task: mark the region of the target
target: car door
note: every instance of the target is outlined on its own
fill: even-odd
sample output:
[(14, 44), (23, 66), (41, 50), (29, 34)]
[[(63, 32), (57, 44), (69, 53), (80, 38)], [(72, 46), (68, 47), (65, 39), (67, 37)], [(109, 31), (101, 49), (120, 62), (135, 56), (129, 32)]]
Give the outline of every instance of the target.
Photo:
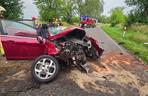
[(37, 41), (36, 36), (37, 38), (36, 30), (34, 29), (29, 26), (25, 25), (25, 24), (13, 21), (6, 20), (2, 20), (1, 22), (3, 27), (3, 35), (1, 35), (1, 39), (2, 43), (5, 53), (6, 58), (9, 60), (15, 60), (19, 59), (21, 60), (28, 59), (26, 60), (31, 59), (33, 59), (37, 57), (46, 53), (46, 50), (44, 44), (41, 44)]

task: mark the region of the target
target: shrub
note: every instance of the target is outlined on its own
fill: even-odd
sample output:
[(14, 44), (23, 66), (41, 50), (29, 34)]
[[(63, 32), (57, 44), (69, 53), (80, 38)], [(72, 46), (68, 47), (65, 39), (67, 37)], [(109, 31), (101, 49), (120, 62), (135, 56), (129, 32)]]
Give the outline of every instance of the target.
[(132, 25), (130, 24), (140, 23), (144, 24), (148, 24), (148, 16), (145, 16), (141, 13), (137, 11), (132, 10), (128, 15), (128, 19), (127, 17), (125, 24), (128, 26)]
[(80, 21), (80, 17), (76, 16), (73, 16), (72, 19), (72, 23), (79, 23)]
[(112, 12), (110, 19), (111, 25), (112, 27), (118, 24), (124, 23), (125, 21), (125, 16), (123, 10), (125, 8), (120, 7), (116, 7), (118, 8), (113, 9)]

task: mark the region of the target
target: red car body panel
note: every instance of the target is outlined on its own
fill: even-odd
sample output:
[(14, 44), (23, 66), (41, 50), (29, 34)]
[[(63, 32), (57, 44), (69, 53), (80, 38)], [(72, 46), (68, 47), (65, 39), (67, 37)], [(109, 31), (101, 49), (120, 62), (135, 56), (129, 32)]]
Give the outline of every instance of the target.
[(57, 54), (58, 54), (59, 50), (58, 50), (53, 42), (46, 41), (45, 46), (46, 46), (47, 54), (53, 56)]
[(57, 34), (53, 36), (49, 36), (49, 40), (54, 40), (61, 37), (66, 35), (75, 29), (77, 29), (84, 30), (82, 28), (78, 27), (72, 27), (74, 28), (70, 28), (63, 31), (58, 34)]
[(97, 50), (100, 55), (102, 55), (102, 54), (104, 50), (103, 49), (99, 47), (99, 42), (93, 38), (92, 37), (88, 37), (91, 42), (92, 46)]
[(42, 44), (38, 42), (36, 38), (29, 38), (27, 37), (21, 38), (14, 36), (0, 36), (1, 38), (5, 53), (7, 59), (10, 60), (32, 60), (42, 55), (46, 55), (46, 54), (54, 56), (54, 55), (58, 54), (58, 50), (57, 49), (53, 42), (46, 41), (45, 44)]
[(21, 37), (21, 38), (17, 36), (12, 36), (2, 35), (4, 36), (0, 36), (0, 37), (2, 41), (3, 46), (5, 53), (7, 59), (10, 60), (25, 60), (32, 59), (36, 58), (36, 57), (44, 54), (48, 52), (47, 51), (46, 48), (44, 44), (40, 44), (37, 40), (36, 38)]

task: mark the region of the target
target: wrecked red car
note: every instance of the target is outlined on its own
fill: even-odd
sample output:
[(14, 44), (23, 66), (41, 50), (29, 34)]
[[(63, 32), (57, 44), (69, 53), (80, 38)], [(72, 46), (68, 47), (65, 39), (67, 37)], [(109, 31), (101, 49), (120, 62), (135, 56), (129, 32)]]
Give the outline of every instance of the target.
[(39, 29), (42, 29), (37, 31), (37, 30), (25, 24), (18, 22), (6, 20), (0, 20), (0, 36), (5, 55), (8, 60), (34, 60), (33, 64), (31, 69), (32, 75), (35, 79), (36, 80), (43, 83), (48, 82), (52, 80), (58, 75), (60, 68), (60, 64), (73, 65), (85, 71), (88, 71), (87, 64), (86, 65), (87, 58), (94, 59), (96, 59), (100, 57), (104, 50), (100, 48), (99, 45), (98, 41), (91, 37), (87, 37), (85, 30), (84, 30), (80, 28), (70, 28), (53, 36), (48, 35), (50, 34), (45, 34), (45, 36), (40, 35), (38, 34), (39, 32), (43, 33), (48, 30), (48, 28), (44, 26), (43, 28), (43, 26)]

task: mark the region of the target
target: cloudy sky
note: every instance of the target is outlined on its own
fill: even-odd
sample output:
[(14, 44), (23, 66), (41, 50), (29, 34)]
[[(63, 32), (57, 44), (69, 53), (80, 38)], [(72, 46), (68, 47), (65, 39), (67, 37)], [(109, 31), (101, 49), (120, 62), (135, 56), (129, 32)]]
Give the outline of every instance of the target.
[[(125, 6), (127, 5), (123, 2), (126, 0), (104, 0), (104, 4), (105, 2), (104, 7), (104, 13), (102, 14), (107, 15), (111, 14), (110, 13), (110, 10), (116, 7), (120, 6), (124, 6), (125, 8), (124, 12), (127, 14), (129, 11), (130, 10), (132, 9), (128, 7)], [(37, 16), (35, 17), (39, 16), (38, 10), (34, 4), (33, 5), (33, 0), (23, 0), (25, 8), (24, 9), (24, 18), (31, 18), (33, 16)]]
[(125, 1), (126, 0), (104, 0), (104, 10), (103, 14), (105, 15), (109, 15), (111, 10), (112, 9), (116, 7), (125, 7), (124, 12), (126, 14), (133, 8), (126, 6)]
[(33, 0), (22, 0), (24, 3), (24, 7), (25, 7), (23, 11), (25, 12), (23, 12), (24, 14), (24, 18), (28, 18), (27, 19), (34, 17), (32, 16), (37, 16), (35, 17), (39, 16), (38, 10), (36, 6), (33, 2)]

